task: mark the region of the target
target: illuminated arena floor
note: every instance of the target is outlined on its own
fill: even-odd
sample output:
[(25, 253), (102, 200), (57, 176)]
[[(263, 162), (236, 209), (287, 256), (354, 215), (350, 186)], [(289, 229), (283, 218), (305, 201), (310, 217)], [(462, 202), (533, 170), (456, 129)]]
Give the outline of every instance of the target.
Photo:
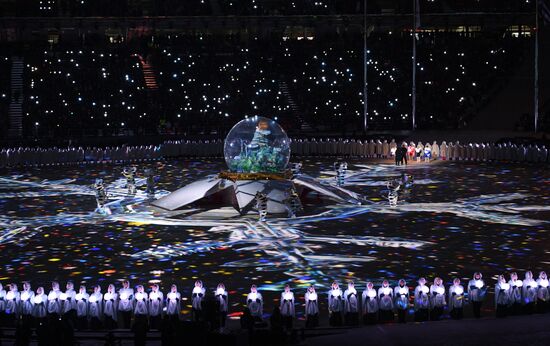
[[(529, 165), (437, 162), (398, 168), (388, 163), (348, 160), (351, 177), (346, 188), (365, 195), (369, 201), (365, 206), (331, 205), (310, 192), (306, 197), (305, 215), (295, 219), (270, 219), (265, 226), (257, 224), (255, 215), (247, 216), (248, 224), (229, 217), (201, 226), (199, 217), (193, 227), (180, 222), (183, 217), (152, 212), (142, 192), (129, 200), (124, 194), (121, 165), (62, 166), (0, 171), (0, 242), (1, 282), (31, 280), (34, 289), (54, 279), (91, 285), (98, 282), (104, 286), (113, 281), (128, 278), (135, 284), (159, 281), (164, 291), (175, 281), (184, 296), (190, 295), (193, 279), (201, 278), (210, 289), (223, 280), (233, 296), (232, 303), (240, 303), (252, 283), (258, 284), (268, 302), (277, 296), (284, 283), (291, 282), (300, 298), (304, 287), (314, 280), (324, 292), (334, 278), (342, 281), (354, 278), (362, 291), (365, 280), (398, 279), (404, 277), (411, 287), (419, 276), (426, 276), (430, 282), (434, 276), (442, 276), (447, 284), (455, 275), (466, 279), (475, 271), (484, 272), (488, 284), (494, 285), (493, 277), (500, 272), (550, 269), (548, 242), (550, 234), (550, 176), (548, 167)], [(193, 161), (139, 164), (139, 171), (154, 165), (158, 178), (157, 189), (172, 191), (192, 181), (225, 168), (223, 161)], [(396, 208), (390, 208), (384, 196), (385, 182), (400, 176), (403, 171), (414, 176), (415, 184)], [(91, 186), (98, 177), (103, 178), (119, 206), (110, 217), (94, 213), (96, 203)], [(331, 181), (335, 179), (321, 172), (332, 170), (333, 159), (304, 160), (304, 173)]]

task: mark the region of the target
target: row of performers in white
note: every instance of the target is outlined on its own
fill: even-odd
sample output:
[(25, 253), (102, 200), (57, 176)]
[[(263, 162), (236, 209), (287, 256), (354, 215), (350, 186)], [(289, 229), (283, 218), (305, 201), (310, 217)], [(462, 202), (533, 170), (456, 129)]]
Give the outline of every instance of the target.
[[(114, 284), (108, 285), (107, 292), (102, 293), (99, 285), (94, 286), (91, 294), (87, 293), (85, 286), (80, 286), (79, 290), (75, 291), (71, 282), (67, 283), (67, 289), (62, 293), (57, 282), (52, 282), (52, 289), (47, 296), (42, 286), (33, 292), (29, 283), (24, 283), (22, 292), (18, 292), (16, 284), (10, 284), (7, 292), (0, 286), (0, 310), (7, 314), (31, 315), (38, 318), (45, 317), (49, 314), (63, 315), (74, 309), (78, 317), (99, 318), (107, 317), (116, 320), (118, 311), (132, 313), (136, 315), (158, 316), (165, 315), (179, 316), (181, 309), (181, 295), (178, 291), (176, 285), (172, 285), (168, 293), (164, 295), (155, 283), (148, 294), (140, 284), (135, 289), (130, 288), (128, 281), (124, 281), (122, 288), (116, 291)], [(333, 282), (328, 293), (328, 309), (331, 317), (343, 314), (361, 312), (365, 315), (396, 311), (403, 312), (409, 309), (411, 301), (410, 289), (405, 280), (401, 279), (395, 287), (391, 287), (388, 281), (384, 280), (379, 288), (375, 290), (373, 282), (369, 282), (360, 296), (352, 281), (348, 283), (347, 287), (343, 292), (337, 281)], [(475, 315), (479, 316), (481, 305), (487, 293), (487, 287), (480, 273), (476, 272), (465, 289), (458, 278), (454, 279), (452, 285), (446, 288), (441, 278), (435, 278), (433, 284), (428, 286), (425, 278), (420, 278), (414, 290), (413, 307), (422, 319), (422, 313), (431, 310), (432, 317), (439, 318), (442, 309), (447, 306), (453, 317), (461, 317), (463, 305), (468, 301), (472, 303)], [(503, 274), (499, 276), (495, 289), (495, 304), (498, 314), (500, 310), (523, 306), (546, 306), (550, 300), (547, 274), (541, 271), (536, 281), (529, 270), (521, 281), (516, 273), (511, 273), (508, 282)], [(263, 315), (263, 296), (253, 284), (246, 300), (247, 307), (254, 318), (261, 319)], [(307, 290), (304, 297), (306, 318), (315, 318), (319, 313), (319, 296), (312, 284)], [(290, 286), (286, 285), (280, 297), (280, 311), (283, 316), (295, 316), (295, 298)], [(202, 302), (207, 294), (202, 282), (197, 280), (192, 290), (191, 301), (193, 312), (202, 311)], [(228, 293), (221, 282), (213, 292), (222, 313), (228, 314)]]

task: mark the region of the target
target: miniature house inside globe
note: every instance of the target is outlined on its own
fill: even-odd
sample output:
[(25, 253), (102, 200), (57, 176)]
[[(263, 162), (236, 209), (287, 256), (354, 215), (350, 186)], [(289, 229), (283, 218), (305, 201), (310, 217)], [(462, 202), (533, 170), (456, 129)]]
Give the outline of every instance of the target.
[(228, 134), (225, 140), (224, 147), (224, 156), (230, 172), (245, 173), (276, 173), (284, 171), (287, 166), (290, 156), (290, 143), (287, 135), (280, 125), (273, 120), (266, 118), (257, 116), (242, 120), (233, 127)]

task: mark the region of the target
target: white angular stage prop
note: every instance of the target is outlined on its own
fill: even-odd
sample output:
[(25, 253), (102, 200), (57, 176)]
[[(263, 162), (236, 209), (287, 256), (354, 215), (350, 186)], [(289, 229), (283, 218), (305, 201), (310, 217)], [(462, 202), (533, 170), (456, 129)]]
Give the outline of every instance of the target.
[(290, 142), (284, 130), (273, 120), (260, 117), (255, 117), (243, 120), (233, 127), (226, 138), (224, 146), (224, 156), (230, 171), (211, 176), (194, 182), (169, 194), (153, 202), (152, 205), (167, 210), (173, 211), (222, 191), (229, 189), (228, 193), (233, 193), (237, 203), (238, 211), (243, 215), (256, 208), (256, 194), (260, 192), (268, 197), (267, 214), (288, 214), (288, 207), (285, 203), (290, 191), (296, 191), (297, 187), (314, 191), (327, 198), (339, 203), (362, 204), (359, 196), (353, 192), (328, 183), (323, 183), (312, 177), (302, 174), (292, 176), (287, 168), (290, 155)]

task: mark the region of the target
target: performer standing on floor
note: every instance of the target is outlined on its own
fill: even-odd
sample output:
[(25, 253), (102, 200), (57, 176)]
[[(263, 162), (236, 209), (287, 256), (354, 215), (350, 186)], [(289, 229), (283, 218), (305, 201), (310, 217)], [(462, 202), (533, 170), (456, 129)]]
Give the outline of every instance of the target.
[(406, 284), (406, 282), (404, 279), (400, 279), (397, 286), (394, 289), (395, 305), (397, 310), (399, 323), (406, 323), (406, 317), (409, 306), (409, 288)]
[(90, 325), (92, 330), (98, 330), (102, 328), (101, 320), (103, 316), (102, 309), (103, 301), (103, 296), (101, 293), (101, 289), (99, 285), (95, 285), (93, 288), (93, 293), (89, 296), (88, 314), (90, 321)]
[(394, 315), (393, 310), (394, 306), (393, 301), (393, 291), (389, 285), (389, 283), (387, 280), (383, 280), (382, 285), (378, 290), (379, 310), (379, 316), (380, 322), (394, 322)]
[(510, 274), (510, 280), (509, 282), (511, 291), (512, 313), (514, 315), (518, 315), (521, 313), (523, 300), (522, 294), (522, 290), (523, 284), (522, 280), (519, 280), (517, 273), (514, 272)]
[(220, 326), (221, 328), (225, 328), (228, 311), (228, 294), (223, 283), (219, 283), (216, 290), (215, 295), (218, 306)]
[(251, 315), (255, 321), (261, 322), (263, 319), (263, 298), (260, 292), (258, 292), (256, 285), (252, 285), (251, 290), (247, 297), (247, 307), (249, 308)]
[(462, 319), (463, 315), (464, 295), (464, 288), (460, 283), (460, 279), (456, 278), (453, 281), (453, 285), (450, 286), (449, 291), (449, 302), (450, 314), (453, 319)]
[(122, 318), (122, 326), (125, 330), (130, 328), (131, 317), (133, 308), (134, 294), (134, 290), (130, 286), (130, 282), (126, 280), (122, 282), (122, 287), (119, 291), (118, 297), (119, 295), (118, 311), (120, 311)]
[(512, 292), (511, 285), (506, 282), (504, 275), (499, 275), (497, 283), (495, 287), (495, 295), (496, 317), (499, 318), (503, 318), (507, 316), (510, 307), (512, 303)]
[(432, 321), (436, 321), (440, 320), (444, 308), (446, 304), (445, 295), (445, 288), (443, 284), (442, 279), (438, 277), (435, 277), (434, 284), (430, 287), (431, 309), (430, 316)]
[(77, 326), (78, 330), (83, 330), (88, 328), (88, 305), (89, 295), (86, 291), (86, 287), (82, 285), (79, 288), (79, 292), (75, 296), (77, 312)]
[(318, 326), (319, 309), (318, 304), (318, 297), (314, 287), (314, 285), (310, 285), (306, 292), (305, 297), (305, 310), (306, 324), (306, 328), (313, 328)]
[(414, 294), (415, 321), (420, 322), (428, 320), (429, 314), (430, 301), (429, 294), (429, 289), (426, 285), (426, 281), (423, 277), (418, 280), (418, 285), (415, 289)]
[(118, 295), (117, 295), (114, 284), (110, 284), (106, 292), (103, 297), (103, 315), (105, 326), (108, 330), (116, 329), (117, 325), (117, 307), (116, 309)]
[(372, 282), (367, 282), (366, 286), (366, 290), (362, 294), (362, 308), (363, 318), (364, 324), (370, 325), (378, 323), (377, 322), (379, 308), (377, 296), (377, 293)]
[(202, 320), (202, 300), (204, 299), (205, 295), (205, 289), (203, 286), (202, 281), (198, 280), (195, 283), (192, 293), (192, 311), (193, 321), (197, 322)]
[(538, 289), (537, 294), (537, 312), (544, 313), (548, 312), (548, 307), (550, 299), (549, 285), (549, 281), (545, 272), (541, 271), (537, 280)]
[(468, 284), (468, 294), (469, 300), (472, 304), (473, 311), (475, 318), (481, 318), (481, 309), (487, 290), (484, 282), (482, 279), (482, 273), (476, 272), (473, 277)]
[(170, 292), (166, 296), (166, 315), (170, 321), (170, 322), (174, 323), (179, 321), (181, 310), (181, 294), (177, 291), (177, 287), (174, 283), (171, 287)]
[(280, 303), (280, 312), (282, 316), (283, 324), (288, 330), (292, 329), (293, 322), (295, 311), (295, 307), (294, 294), (290, 289), (290, 285), (286, 284), (284, 290), (281, 294)]
[(350, 281), (347, 288), (344, 293), (345, 324), (350, 325), (358, 325), (359, 316), (358, 318), (359, 311), (359, 304), (358, 299), (357, 292), (354, 286), (354, 282)]
[(528, 270), (525, 274), (525, 278), (523, 281), (522, 293), (524, 304), (524, 310), (526, 314), (531, 314), (535, 312), (535, 305), (537, 301), (537, 296), (538, 286), (536, 282), (533, 278), (532, 272)]
[(339, 287), (338, 282), (334, 281), (331, 286), (331, 288), (328, 293), (329, 322), (330, 326), (342, 326), (342, 314), (344, 302), (343, 301), (343, 292)]

